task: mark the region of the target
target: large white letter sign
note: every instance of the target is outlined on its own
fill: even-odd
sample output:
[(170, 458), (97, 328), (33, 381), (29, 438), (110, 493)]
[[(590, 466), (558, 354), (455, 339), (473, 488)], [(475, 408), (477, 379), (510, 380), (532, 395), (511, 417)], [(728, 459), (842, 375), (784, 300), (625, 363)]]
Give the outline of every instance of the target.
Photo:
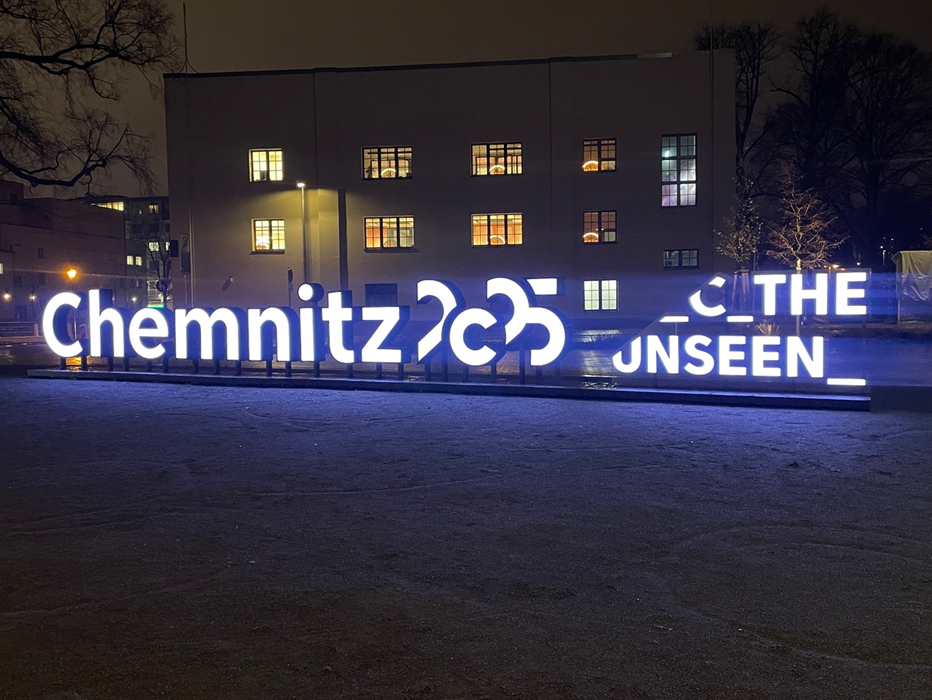
[(454, 356), (466, 365), (476, 367), (492, 363), (498, 356), (498, 352), (486, 345), (474, 350), (465, 343), (465, 334), (470, 327), (477, 326), (487, 330), (499, 320), (492, 313), (485, 309), (479, 308), (471, 308), (463, 311), (454, 318), (450, 328), (449, 343)]
[[(705, 290), (701, 288), (689, 297), (688, 301), (693, 310), (702, 316), (707, 317), (715, 317), (720, 316), (726, 313), (725, 305), (719, 304), (715, 306), (709, 306), (704, 303), (702, 299), (702, 292)], [(716, 276), (706, 284), (707, 286), (721, 289), (727, 280), (724, 277)]]
[(791, 307), (790, 311), (791, 315), (798, 316), (803, 315), (803, 300), (815, 300), (815, 315), (828, 315), (828, 273), (816, 273), (812, 275), (815, 283), (814, 287), (810, 289), (803, 289), (804, 275), (797, 273), (791, 276), (790, 302)]
[[(213, 311), (195, 308), (190, 310), (182, 309), (175, 309), (176, 355), (177, 359), (189, 359), (189, 346), (193, 346), (196, 358), (207, 360), (219, 359), (216, 355), (225, 354), (225, 360), (238, 361), (244, 358), (242, 331), (245, 324), (245, 315), (240, 309), (220, 308)], [(191, 334), (190, 325), (196, 325), (201, 333)], [(220, 325), (226, 330), (224, 334), (220, 329)]]
[[(300, 332), (301, 362), (313, 362), (322, 360), (324, 355), (324, 338), (323, 325), (320, 308), (301, 308), (298, 313), (299, 317)], [(324, 289), (321, 285), (314, 283), (304, 283), (297, 288), (297, 295), (300, 300), (306, 302), (317, 302), (323, 299), (325, 294)]]
[(80, 296), (71, 292), (62, 292), (52, 297), (47, 304), (42, 314), (42, 332), (48, 346), (56, 355), (66, 358), (80, 356), (83, 350), (81, 343), (77, 340), (67, 344), (68, 332), (67, 309), (77, 310), (80, 306), (82, 300)]
[(385, 306), (387, 307), (363, 307), (362, 314), (362, 321), (381, 321), (380, 325), (365, 344), (361, 352), (361, 362), (382, 363), (401, 363), (403, 358), (401, 349), (383, 348), (383, 344), (391, 341), (393, 337), (407, 321), (409, 317), (409, 307)]
[(417, 359), (419, 363), (426, 358), (441, 344), (445, 327), (450, 314), (458, 308), (464, 305), (463, 297), (457, 288), (449, 283), (433, 280), (422, 280), (417, 283), (417, 298), (418, 304), (426, 303), (428, 299), (435, 298), (441, 302), (442, 314), (438, 323), (417, 343)]
[(766, 316), (774, 316), (776, 313), (776, 287), (786, 283), (786, 274), (755, 274), (752, 279), (754, 284), (763, 287), (763, 292), (762, 313)]
[[(112, 307), (112, 291), (93, 289), (88, 292), (88, 328), (90, 343), (90, 355), (94, 357), (111, 357), (122, 358), (126, 356), (125, 345), (126, 320), (120, 310)], [(102, 326), (105, 322), (110, 325), (110, 334), (103, 337)]]
[(642, 339), (639, 335), (629, 343), (630, 351), (630, 357), (628, 362), (624, 362), (622, 349), (613, 356), (613, 366), (620, 372), (628, 374), (636, 371), (640, 368), (641, 362), (641, 349)]
[(532, 349), (530, 353), (530, 365), (535, 366), (547, 365), (560, 357), (565, 349), (566, 337), (565, 323), (553, 310), (531, 306), (530, 294), (558, 294), (560, 286), (556, 277), (530, 280), (527, 289), (521, 284), (514, 280), (506, 278), (494, 278), (487, 281), (487, 300), (496, 295), (505, 295), (513, 304), (513, 317), (505, 324), (505, 344), (510, 344), (518, 338), (528, 325), (541, 325), (548, 331), (548, 341), (544, 348)]
[(840, 272), (835, 274), (836, 284), (836, 292), (835, 299), (836, 305), (835, 314), (840, 315), (867, 315), (867, 305), (853, 305), (848, 302), (853, 299), (864, 299), (866, 295), (866, 290), (862, 288), (850, 289), (849, 284), (867, 282), (868, 276), (866, 272)]
[[(291, 362), (299, 356), (296, 328), (298, 324), (295, 312), (289, 308), (272, 307), (264, 309), (247, 309), (249, 361), (271, 360), (275, 355), (280, 362)], [(269, 326), (274, 327), (274, 335)]]
[(170, 333), (169, 321), (165, 312), (159, 309), (151, 308), (145, 308), (136, 312), (130, 321), (128, 334), (130, 346), (135, 355), (146, 360), (156, 360), (162, 358), (165, 353), (165, 349), (161, 341), (150, 347), (144, 340), (164, 340), (168, 338)]
[[(348, 364), (356, 363), (356, 356), (352, 323), (356, 316), (352, 303), (352, 295), (350, 291), (340, 291), (327, 294), (328, 306), (322, 310), (322, 320), (328, 324), (330, 353), (337, 362)], [(349, 324), (349, 333), (344, 333), (344, 322)]]

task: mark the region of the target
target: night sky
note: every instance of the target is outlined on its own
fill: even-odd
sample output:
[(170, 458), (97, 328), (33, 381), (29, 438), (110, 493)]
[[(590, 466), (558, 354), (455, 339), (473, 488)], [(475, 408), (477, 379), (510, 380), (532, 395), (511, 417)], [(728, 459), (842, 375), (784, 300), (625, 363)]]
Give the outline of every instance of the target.
[[(320, 2), (303, 0), (187, 0), (188, 58), (195, 71), (208, 72), (539, 58), (559, 56), (643, 53), (690, 50), (693, 34), (702, 23), (749, 20), (771, 21), (785, 28), (817, 7), (829, 7), (860, 26), (891, 32), (932, 51), (932, 4), (926, 0), (828, 0), (763, 0), (755, 3), (748, 0), (668, 0), (657, 2), (606, 0), (578, 0), (560, 3), (535, 0), (339, 0)], [(159, 179), (159, 193), (165, 193), (164, 118), (161, 105), (152, 102), (144, 84), (133, 84), (126, 95), (133, 128), (153, 135), (154, 168)], [(130, 180), (115, 180), (112, 190), (135, 195), (135, 186)], [(182, 1), (169, 0), (181, 33)]]

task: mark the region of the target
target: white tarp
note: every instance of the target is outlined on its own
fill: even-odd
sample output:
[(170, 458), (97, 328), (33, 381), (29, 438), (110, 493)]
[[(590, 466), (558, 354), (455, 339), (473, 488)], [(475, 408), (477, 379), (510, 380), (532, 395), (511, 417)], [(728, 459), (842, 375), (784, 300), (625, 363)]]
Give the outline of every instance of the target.
[(907, 298), (923, 302), (929, 302), (932, 298), (932, 251), (901, 251), (892, 256), (897, 272), (897, 294), (900, 299)]

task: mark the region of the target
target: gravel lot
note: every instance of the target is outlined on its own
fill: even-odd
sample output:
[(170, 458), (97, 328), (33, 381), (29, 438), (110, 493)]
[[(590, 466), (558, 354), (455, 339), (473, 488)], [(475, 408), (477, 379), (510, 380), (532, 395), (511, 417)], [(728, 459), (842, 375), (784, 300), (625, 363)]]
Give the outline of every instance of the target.
[(0, 388), (0, 699), (71, 700), (361, 698), (698, 700), (929, 699), (932, 688), (932, 415), (913, 413), (877, 414), (689, 407), (507, 398), (169, 386), (1, 378)]

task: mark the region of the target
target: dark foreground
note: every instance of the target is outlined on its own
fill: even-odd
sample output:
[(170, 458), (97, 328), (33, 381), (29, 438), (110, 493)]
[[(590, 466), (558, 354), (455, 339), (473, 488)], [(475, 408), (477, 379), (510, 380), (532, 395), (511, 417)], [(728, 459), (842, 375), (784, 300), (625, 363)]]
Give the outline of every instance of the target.
[(877, 414), (658, 406), (509, 398), (101, 384), (0, 378), (0, 698), (73, 700), (351, 698), (542, 699), (928, 699), (932, 694), (932, 421), (927, 414)]

